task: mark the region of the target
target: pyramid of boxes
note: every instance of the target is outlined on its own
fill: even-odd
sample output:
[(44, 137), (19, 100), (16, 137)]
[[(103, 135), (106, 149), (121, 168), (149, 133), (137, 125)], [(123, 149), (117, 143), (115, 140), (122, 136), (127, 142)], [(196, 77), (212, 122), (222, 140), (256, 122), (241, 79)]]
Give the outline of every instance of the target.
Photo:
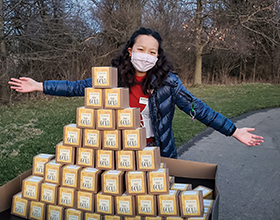
[(194, 219), (208, 219), (213, 201), (212, 196), (212, 190), (202, 186), (193, 190), (190, 184), (178, 184), (173, 182), (175, 178), (170, 176), (165, 164), (160, 163), (160, 152), (158, 147), (146, 147), (146, 132), (144, 127), (140, 127), (140, 108), (129, 108), (129, 89), (117, 87), (117, 69), (110, 67), (96, 67), (92, 69), (93, 88), (85, 88), (85, 106), (77, 108), (76, 123), (64, 126), (63, 133), (63, 141), (56, 145), (56, 155), (41, 154), (34, 157), (32, 175), (24, 180), (22, 184), (22, 191), (14, 196), (11, 210), (12, 214), (25, 218), (34, 219), (62, 220), (129, 219), (178, 219), (200, 217)]

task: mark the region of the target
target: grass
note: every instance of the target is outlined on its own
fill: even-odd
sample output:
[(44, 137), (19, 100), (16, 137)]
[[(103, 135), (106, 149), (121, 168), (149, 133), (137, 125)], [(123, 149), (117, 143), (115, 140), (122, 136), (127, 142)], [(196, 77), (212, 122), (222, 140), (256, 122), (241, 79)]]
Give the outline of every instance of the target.
[[(71, 123), (75, 123), (76, 108), (84, 105), (84, 97), (69, 98), (61, 97), (57, 97), (52, 99), (32, 100), (25, 103), (21, 103), (11, 106), (6, 106), (0, 107), (0, 186), (32, 167), (32, 160), (34, 156), (40, 153), (55, 153), (55, 145), (62, 140), (63, 130), (63, 126)], [(280, 106), (280, 87), (275, 85), (258, 83), (256, 84), (243, 84), (231, 86), (204, 86), (189, 88), (190, 92), (204, 101), (213, 109), (222, 113), (227, 117), (231, 118), (250, 111), (255, 110)], [(173, 122), (174, 135), (176, 140), (176, 145), (179, 146), (183, 143), (189, 140), (196, 134), (204, 130), (207, 127), (196, 120), (194, 124), (190, 118), (186, 114), (178, 109), (176, 109), (175, 116)]]

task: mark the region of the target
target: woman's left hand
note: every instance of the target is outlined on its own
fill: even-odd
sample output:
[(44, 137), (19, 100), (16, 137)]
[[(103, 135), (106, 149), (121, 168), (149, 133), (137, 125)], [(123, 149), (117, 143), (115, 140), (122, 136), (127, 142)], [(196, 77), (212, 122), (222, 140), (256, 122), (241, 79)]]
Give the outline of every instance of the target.
[(238, 127), (232, 136), (234, 137), (242, 143), (248, 146), (252, 146), (259, 145), (264, 142), (262, 136), (255, 135), (249, 132), (256, 130), (253, 128), (242, 128), (238, 129)]

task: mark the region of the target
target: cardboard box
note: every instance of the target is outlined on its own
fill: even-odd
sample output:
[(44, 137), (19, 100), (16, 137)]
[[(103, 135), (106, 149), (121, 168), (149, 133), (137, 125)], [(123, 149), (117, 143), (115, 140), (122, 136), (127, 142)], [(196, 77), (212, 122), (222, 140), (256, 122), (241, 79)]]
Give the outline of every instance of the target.
[(49, 162), (49, 161), (54, 159), (55, 155), (51, 154), (40, 154), (34, 157), (33, 158), (33, 164), (32, 175), (40, 176), (44, 176), (44, 167), (45, 163)]
[(71, 220), (73, 219), (78, 220), (83, 220), (83, 213), (82, 211), (70, 208), (66, 209), (65, 210), (65, 216), (66, 218), (64, 219)]
[(137, 216), (133, 217), (125, 217), (125, 220), (143, 220), (143, 217), (141, 216)]
[(142, 150), (144, 151), (138, 151), (136, 152), (137, 158), (137, 170), (140, 171), (155, 171), (159, 169), (161, 161), (160, 163), (160, 148), (158, 147), (146, 147)]
[(61, 142), (56, 145), (56, 157), (55, 159), (57, 163), (66, 164), (70, 164), (74, 165), (75, 163), (75, 154), (76, 150), (75, 147), (63, 145), (63, 142)]
[(107, 150), (120, 150), (122, 149), (121, 132), (120, 130), (105, 130), (103, 134), (102, 143), (102, 149)]
[(121, 150), (123, 151), (116, 151), (115, 155), (116, 163), (116, 170), (129, 171), (135, 171), (136, 169), (135, 156), (135, 152), (133, 151), (125, 151)]
[(167, 217), (166, 220), (184, 220), (184, 218), (178, 217)]
[(181, 214), (182, 217), (188, 217), (186, 218), (195, 217), (202, 217), (204, 213), (203, 198), (202, 191), (184, 191), (180, 194), (179, 198)]
[(60, 206), (62, 206), (66, 208), (75, 208), (77, 197), (77, 190), (75, 188), (63, 187), (59, 187), (59, 191), (58, 204)]
[(147, 216), (152, 216), (156, 217), (157, 215), (157, 207), (156, 196), (152, 195), (140, 195), (136, 196), (136, 205), (137, 215), (146, 217)]
[(104, 90), (105, 96), (105, 109), (121, 109), (128, 108), (129, 106), (129, 88), (125, 88), (119, 87), (117, 88), (110, 89), (106, 89)]
[(190, 184), (174, 183), (171, 187), (170, 189), (172, 190), (176, 190), (183, 191), (192, 190), (192, 185)]
[(41, 197), (40, 201), (45, 203), (53, 205), (57, 205), (58, 195), (58, 185), (57, 185), (50, 183), (42, 183), (41, 188)]
[[(216, 185), (216, 181), (217, 165), (213, 164), (197, 162), (181, 160), (177, 159), (165, 158), (162, 157), (160, 161), (166, 163), (169, 170), (170, 175), (175, 176), (177, 183), (185, 183), (192, 184), (193, 187), (197, 187), (199, 185), (203, 185), (209, 188), (215, 190), (213, 191), (214, 199), (212, 212), (210, 215), (209, 220), (218, 220), (218, 215), (220, 195), (218, 189)], [(0, 197), (2, 202), (0, 204), (0, 212), (4, 211), (10, 208), (13, 196), (17, 193), (21, 191), (22, 185), (22, 180), (31, 175), (31, 169), (25, 173), (20, 175), (11, 181), (0, 187)]]
[(89, 88), (85, 88), (85, 107), (88, 108), (98, 109), (102, 109), (104, 105), (104, 99), (103, 90), (101, 89)]
[(116, 214), (122, 216), (131, 216), (131, 217), (135, 216), (136, 212), (136, 210), (135, 197), (133, 196), (127, 195), (125, 192), (124, 194), (120, 196), (116, 196), (115, 201), (115, 206)]
[(20, 192), (13, 196), (12, 204), (11, 209), (11, 214), (27, 219), (29, 215), (29, 209), (30, 201), (26, 199), (22, 198), (22, 193)]
[(104, 218), (104, 220), (122, 220), (122, 217), (121, 216), (113, 215), (115, 216), (105, 215)]
[(60, 185), (62, 181), (62, 172), (63, 164), (59, 163), (56, 163), (55, 160), (53, 160), (45, 164), (45, 171), (44, 178), (44, 182), (47, 182), (55, 184)]
[(140, 127), (140, 108), (128, 108), (124, 109), (121, 109), (117, 110), (117, 129), (130, 129), (134, 130)]
[(168, 194), (169, 192), (169, 172), (168, 168), (163, 168), (165, 169), (158, 169), (157, 171), (153, 171), (147, 172), (148, 186), (148, 194), (155, 195), (164, 194)]
[(144, 127), (140, 127), (134, 130), (124, 130), (122, 131), (123, 139), (123, 150), (142, 150), (146, 147), (147, 143), (146, 134), (146, 128)]
[(103, 131), (92, 129), (84, 129), (83, 132), (83, 147), (87, 148), (91, 148), (96, 150), (101, 149), (101, 142), (103, 135)]
[(64, 216), (65, 208), (60, 206), (54, 205), (48, 205), (47, 208), (47, 220), (51, 220), (55, 219), (56, 220), (64, 220)]
[(201, 185), (199, 186), (198, 186), (192, 190), (201, 190), (203, 195), (203, 199), (213, 199), (213, 190), (209, 188), (205, 187)]
[(94, 167), (95, 165), (95, 150), (88, 148), (77, 148), (76, 159), (76, 165), (83, 167)]
[(75, 147), (81, 147), (82, 141), (82, 129), (78, 128), (77, 128), (76, 124), (71, 124), (64, 126), (63, 131), (63, 145), (67, 145)]
[(94, 88), (113, 88), (118, 86), (118, 72), (117, 68), (111, 67), (93, 67), (92, 70), (92, 84)]
[(212, 208), (214, 201), (214, 200), (207, 199), (203, 199), (204, 208), (205, 207)]
[(126, 172), (125, 176), (126, 182), (126, 191), (127, 195), (143, 195), (147, 194), (147, 187), (146, 176), (146, 172), (140, 171), (128, 171), (130, 172)]
[(72, 187), (78, 189), (80, 181), (78, 181), (80, 178), (80, 171), (82, 168), (81, 166), (71, 165), (66, 165), (68, 166), (64, 166), (62, 170), (62, 184), (60, 185), (67, 187)]
[(94, 212), (94, 194), (89, 192), (83, 191), (78, 191), (77, 194), (77, 206), (76, 204), (77, 209), (82, 210), (80, 211)]
[(155, 217), (145, 217), (145, 220), (162, 220), (165, 219), (159, 216)]
[(46, 206), (46, 204), (41, 202), (33, 201), (31, 201), (30, 203), (29, 218), (27, 219), (38, 220), (45, 220)]
[(86, 211), (84, 220), (102, 220), (102, 216), (99, 214), (93, 213), (89, 213), (87, 212)]
[(115, 130), (116, 128), (116, 114), (115, 110), (107, 109), (98, 109), (96, 112), (97, 116), (96, 121), (96, 129), (99, 130)]
[(80, 171), (80, 190), (88, 191), (89, 192), (95, 193), (99, 192), (101, 183), (101, 175), (102, 171), (95, 168), (85, 168)]
[(175, 217), (180, 215), (179, 202), (178, 198), (180, 193), (180, 192), (175, 190), (171, 190), (170, 189), (169, 194), (162, 195), (158, 195), (157, 197), (158, 211), (158, 215), (167, 217), (170, 216), (175, 216)]
[(96, 168), (102, 170), (113, 170), (115, 169), (114, 152), (115, 151), (107, 150), (97, 150), (96, 153)]
[(41, 186), (42, 182), (43, 184), (43, 177), (34, 176), (30, 176), (23, 180), (22, 187), (22, 197), (25, 199), (36, 201), (38, 201), (40, 200)]
[(102, 216), (100, 214), (92, 213), (87, 213), (86, 211), (84, 218), (84, 220), (102, 220)]
[(99, 192), (95, 197), (95, 212), (99, 214), (115, 215), (114, 214), (114, 206), (115, 200), (114, 202), (114, 197), (110, 195), (105, 195), (101, 192)]
[(115, 170), (110, 170), (103, 172), (101, 176), (102, 192), (105, 195), (121, 196), (124, 192), (125, 187), (124, 184), (124, 173), (123, 171)]
[(78, 107), (76, 111), (76, 124), (78, 128), (84, 128), (91, 129), (95, 129), (95, 110), (93, 109), (82, 107)]

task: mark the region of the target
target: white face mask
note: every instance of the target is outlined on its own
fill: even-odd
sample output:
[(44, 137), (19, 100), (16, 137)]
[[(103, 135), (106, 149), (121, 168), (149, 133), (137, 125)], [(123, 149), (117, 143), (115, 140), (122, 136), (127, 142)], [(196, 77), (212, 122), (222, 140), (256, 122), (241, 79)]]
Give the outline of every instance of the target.
[(132, 52), (131, 58), (131, 62), (136, 70), (140, 72), (146, 72), (154, 67), (158, 59), (157, 57), (150, 55), (146, 53)]

